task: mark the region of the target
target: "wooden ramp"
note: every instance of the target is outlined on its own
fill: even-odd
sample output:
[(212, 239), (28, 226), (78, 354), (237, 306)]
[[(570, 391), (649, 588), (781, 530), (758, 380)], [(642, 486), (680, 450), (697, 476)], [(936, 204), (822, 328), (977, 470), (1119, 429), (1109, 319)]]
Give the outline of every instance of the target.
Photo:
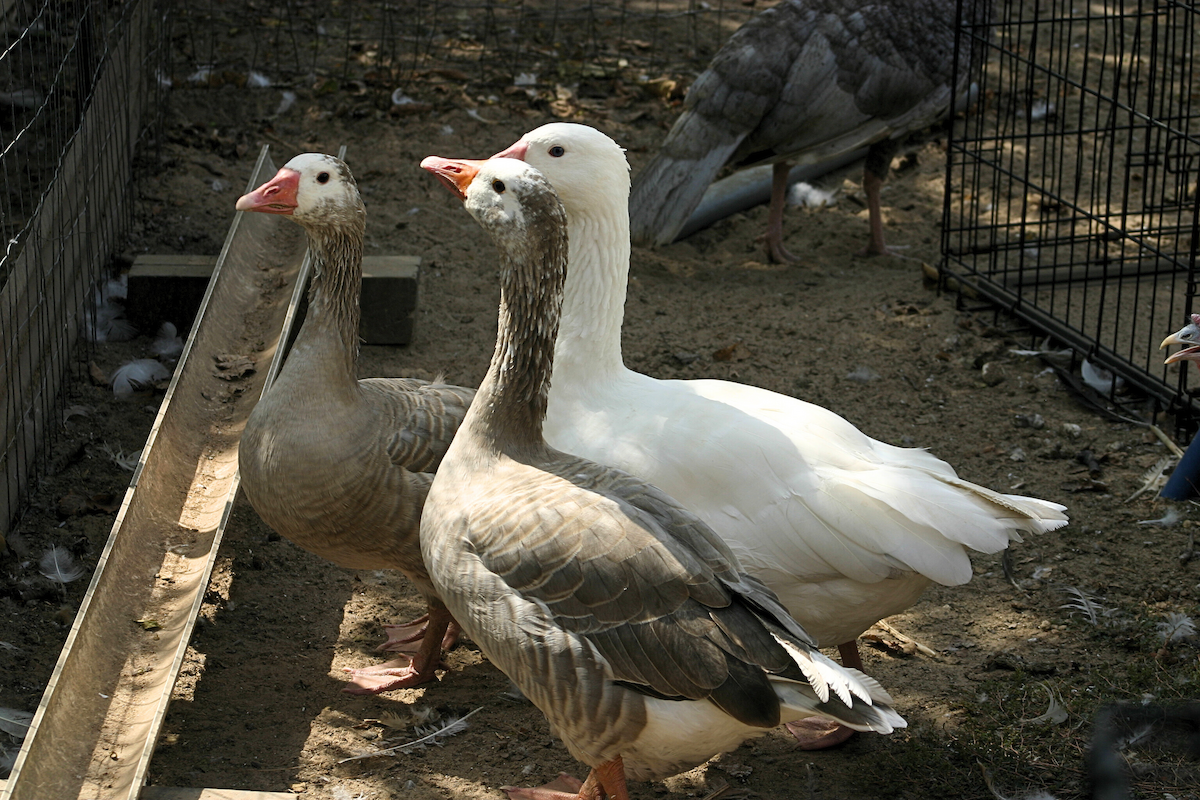
[[(259, 800), (293, 795), (218, 789), (143, 789), (147, 770), (237, 489), (237, 446), (245, 420), (278, 368), (306, 281), (305, 241), (301, 227), (276, 215), (236, 213), (193, 327), (92, 580), (8, 780), (0, 788), (0, 800), (103, 800), (145, 797), (151, 800)], [(248, 192), (275, 174), (275, 168), (265, 147), (248, 182)], [(254, 370), (246, 372), (244, 362), (227, 356), (251, 358)]]

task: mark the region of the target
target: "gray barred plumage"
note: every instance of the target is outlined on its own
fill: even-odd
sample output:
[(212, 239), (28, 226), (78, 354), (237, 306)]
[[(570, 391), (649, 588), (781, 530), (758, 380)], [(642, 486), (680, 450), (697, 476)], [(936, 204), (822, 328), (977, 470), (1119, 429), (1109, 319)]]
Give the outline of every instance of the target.
[[(306, 229), (314, 267), (306, 319), (276, 380), (252, 412), (242, 436), (239, 457), (242, 486), (252, 506), (269, 526), (302, 548), (347, 569), (400, 569), (426, 598), (431, 610), (443, 610), (419, 553), (420, 514), (433, 476), (475, 393), (470, 389), (409, 378), (357, 378), (357, 367), (365, 212), (353, 179), (343, 161), (311, 153), (290, 161), (273, 181), (260, 188), (261, 201), (239, 200), (239, 208), (288, 214)], [(279, 200), (285, 193), (263, 191), (282, 180), (293, 182), (296, 206)]]

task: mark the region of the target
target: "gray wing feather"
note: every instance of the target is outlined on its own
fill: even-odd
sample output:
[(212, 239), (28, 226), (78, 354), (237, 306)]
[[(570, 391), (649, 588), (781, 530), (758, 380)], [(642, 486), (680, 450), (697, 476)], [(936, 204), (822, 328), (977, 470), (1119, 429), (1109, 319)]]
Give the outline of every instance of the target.
[(434, 472), (441, 461), (470, 404), (474, 391), (466, 388), (406, 378), (370, 378), (358, 381), (360, 386), (383, 417), (377, 430), (393, 431), (387, 443), (387, 450), (392, 462), (414, 472)]

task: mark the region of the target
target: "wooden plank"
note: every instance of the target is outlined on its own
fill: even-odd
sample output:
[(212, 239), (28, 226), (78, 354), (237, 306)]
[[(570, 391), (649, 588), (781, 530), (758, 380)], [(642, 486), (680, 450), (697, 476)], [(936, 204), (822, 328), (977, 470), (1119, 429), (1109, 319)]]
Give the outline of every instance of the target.
[[(270, 370), (260, 370), (238, 382), (239, 393), (211, 373), (214, 352), (248, 352), (248, 342), (268, 341), (294, 313), (297, 292), (288, 290), (301, 271), (305, 244), (301, 228), (272, 215), (236, 214), (196, 324), (186, 345), (94, 575), (0, 800), (134, 800), (142, 790), (152, 753), (237, 488), (236, 455), (241, 428), (261, 393)], [(274, 173), (265, 147), (248, 187), (253, 188)], [(270, 344), (257, 358), (278, 361), (279, 348)], [(154, 619), (159, 629), (147, 631), (135, 621)], [(265, 268), (283, 281), (263, 281)], [(259, 308), (259, 328), (247, 327)]]
[(296, 800), (296, 794), (289, 792), (245, 791), (239, 790), (206, 788), (202, 789), (148, 786), (141, 793), (142, 800)]
[[(145, 0), (132, 12), (126, 33), (97, 83), (93, 99), (53, 184), (49, 187), (36, 224), (14, 264), (0, 298), (0, 347), (6, 356), (0, 360), (0, 384), (7, 388), (0, 400), (0, 416), (4, 418), (0, 462), (0, 533), (7, 533), (17, 505), (28, 484), (32, 452), (54, 395), (59, 391), (81, 325), (80, 311), (90, 290), (90, 259), (95, 252), (111, 250), (118, 232), (116, 223), (127, 200), (123, 187), (128, 180), (141, 112), (148, 95), (143, 61), (145, 37), (141, 35), (148, 24), (153, 4)], [(102, 149), (106, 153), (103, 163), (93, 157)], [(114, 132), (126, 135), (114, 143)], [(44, 341), (41, 336), (54, 336), (56, 341)], [(91, 242), (86, 251), (78, 242)]]

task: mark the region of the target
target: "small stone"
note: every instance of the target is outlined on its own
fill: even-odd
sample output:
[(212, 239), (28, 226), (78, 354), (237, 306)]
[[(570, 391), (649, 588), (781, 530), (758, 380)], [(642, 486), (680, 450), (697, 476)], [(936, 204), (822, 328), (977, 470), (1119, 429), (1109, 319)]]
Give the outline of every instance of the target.
[(981, 377), (986, 386), (996, 386), (1005, 381), (1007, 376), (1004, 366), (995, 362), (989, 362), (984, 364), (981, 370)]
[(1063, 434), (1072, 439), (1079, 439), (1082, 434), (1082, 428), (1080, 425), (1073, 423), (1063, 423), (1061, 426), (1061, 430)]
[(1019, 414), (1014, 416), (1014, 424), (1018, 427), (1026, 427), (1034, 429), (1042, 429), (1045, 425), (1045, 419), (1039, 414), (1035, 413), (1033, 414)]
[(1018, 446), (1018, 447), (1013, 448), (1009, 455), (1010, 460), (1017, 462), (1024, 462), (1027, 457), (1024, 449)]

